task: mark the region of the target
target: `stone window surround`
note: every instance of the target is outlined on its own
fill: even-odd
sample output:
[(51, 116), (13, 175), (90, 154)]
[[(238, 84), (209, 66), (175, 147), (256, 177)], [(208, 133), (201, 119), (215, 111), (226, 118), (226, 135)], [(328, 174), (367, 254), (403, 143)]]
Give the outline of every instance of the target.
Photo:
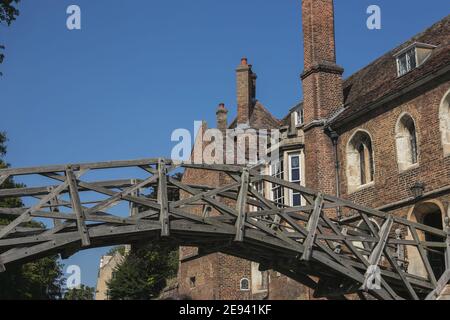
[[(351, 169), (355, 170), (355, 164), (353, 164), (353, 169), (350, 165), (350, 162), (355, 162), (356, 160), (359, 164), (359, 160), (358, 156), (355, 156), (355, 152), (358, 153), (356, 150), (350, 151), (351, 146), (355, 137), (359, 134), (366, 134), (369, 138), (371, 143), (372, 155), (372, 163), (374, 175), (375, 177), (375, 159), (374, 155), (375, 155), (373, 143), (373, 139), (371, 135), (367, 130), (358, 127), (348, 140), (346, 148), (346, 167), (345, 171), (347, 179), (347, 185), (348, 193), (350, 194), (358, 192), (364, 189), (370, 188), (375, 185), (375, 180), (370, 181), (364, 184), (360, 183), (361, 179), (359, 165), (357, 165), (358, 169), (358, 172), (351, 176), (350, 171)], [(350, 161), (351, 154), (354, 154), (354, 160)], [(357, 178), (358, 182), (355, 182)], [(353, 183), (350, 181), (353, 180)]]
[[(396, 123), (395, 130), (395, 135), (396, 159), (400, 174), (419, 167), (420, 165), (420, 155), (418, 127), (417, 128), (416, 122), (414, 118), (410, 113), (406, 112), (402, 112), (398, 118)], [(402, 125), (402, 121), (408, 116), (413, 123), (415, 135), (416, 135), (415, 139), (416, 143), (416, 159), (415, 163), (413, 159), (414, 157), (410, 154), (411, 158), (412, 157), (411, 161), (400, 161), (400, 154), (399, 149), (401, 148), (400, 143), (405, 143), (398, 140), (402, 138), (401, 133), (400, 126)], [(408, 150), (409, 153), (413, 153), (413, 150)]]
[(442, 148), (443, 146), (444, 157), (450, 157), (450, 88), (444, 95), (441, 101), (439, 109), (439, 120)]

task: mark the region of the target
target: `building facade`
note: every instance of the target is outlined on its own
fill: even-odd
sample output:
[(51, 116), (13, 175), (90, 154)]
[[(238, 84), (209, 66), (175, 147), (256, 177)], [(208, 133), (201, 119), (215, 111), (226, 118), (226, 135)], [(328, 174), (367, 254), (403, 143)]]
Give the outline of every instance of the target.
[[(443, 229), (446, 217), (450, 216), (450, 15), (441, 20), (346, 79), (342, 77), (344, 70), (336, 61), (334, 22), (334, 5), (332, 0), (302, 0), (304, 47), (304, 71), (301, 76), (304, 99), (289, 111), (284, 119), (276, 119), (256, 97), (256, 75), (246, 59), (242, 60), (236, 71), (238, 117), (228, 124), (226, 106), (220, 105), (217, 111), (217, 126), (218, 130), (247, 128), (260, 129), (279, 129), (282, 135), (279, 160), (260, 164), (262, 174), (271, 175), (415, 221), (438, 228)], [(209, 255), (194, 248), (181, 248), (178, 283), (180, 294), (196, 299), (314, 299), (313, 292), (285, 276), (252, 262), (218, 253)], [(255, 187), (263, 194), (277, 203), (298, 206), (303, 202), (300, 196), (266, 183)], [(216, 173), (187, 170), (183, 178), (184, 182), (219, 186), (227, 182), (227, 178)], [(410, 272), (423, 276), (424, 268), (417, 252), (406, 252), (405, 262)], [(433, 270), (437, 278), (443, 273), (444, 261), (442, 252), (430, 252)], [(195, 213), (204, 214), (204, 208), (192, 208)], [(345, 212), (338, 213), (336, 218), (345, 219)], [(412, 237), (405, 233), (404, 238)]]

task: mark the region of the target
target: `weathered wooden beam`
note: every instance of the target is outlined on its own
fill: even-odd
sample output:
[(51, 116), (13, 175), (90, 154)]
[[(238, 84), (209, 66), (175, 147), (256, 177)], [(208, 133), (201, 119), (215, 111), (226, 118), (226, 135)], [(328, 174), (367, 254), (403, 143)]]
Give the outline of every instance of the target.
[(166, 163), (161, 158), (158, 163), (158, 203), (160, 206), (160, 213), (161, 235), (162, 237), (166, 237), (170, 236), (170, 224), (169, 209), (167, 189), (167, 174)]
[(68, 183), (72, 207), (74, 211), (77, 218), (77, 225), (83, 247), (89, 247), (91, 243), (90, 241), (88, 228), (86, 227), (85, 218), (85, 214), (82, 208), (80, 198), (78, 192), (77, 180), (70, 166), (66, 170), (66, 179)]
[(380, 239), (377, 245), (374, 249), (369, 259), (369, 263), (372, 265), (378, 265), (380, 262), (382, 255), (383, 252), (387, 244), (387, 241), (391, 231), (393, 224), (393, 218), (391, 215), (385, 222), (382, 227), (380, 231), (379, 236)]
[[(352, 202), (352, 201), (343, 199), (328, 195), (324, 195), (324, 200), (328, 202), (334, 203), (342, 207), (343, 207), (365, 213), (371, 216), (386, 219), (391, 214), (359, 205)], [(306, 198), (309, 196), (315, 196), (316, 192), (312, 190), (299, 185), (288, 181), (282, 180), (269, 176), (262, 176), (262, 180), (279, 185), (284, 187), (301, 193), (304, 198)], [(439, 236), (445, 237), (446, 235), (444, 231), (418, 223), (407, 220), (407, 219), (395, 216), (394, 218), (394, 222), (407, 226), (412, 226), (419, 230), (428, 232), (434, 235)]]
[[(0, 189), (0, 198), (15, 197), (29, 197), (44, 196), (48, 194), (49, 187), (50, 188), (54, 189), (58, 186), (56, 185), (48, 187), (28, 187), (24, 188), (4, 189)], [(131, 180), (115, 180), (111, 181), (106, 181), (94, 182), (91, 184), (98, 186), (110, 189), (122, 188), (126, 188), (131, 186)], [(79, 188), (79, 191), (89, 191), (83, 188)], [(61, 194), (67, 193), (69, 191), (62, 190)]]
[[(109, 196), (114, 196), (119, 193), (93, 184), (82, 181), (78, 181), (78, 185), (83, 188), (103, 194)], [(123, 200), (136, 203), (154, 209), (158, 210), (160, 209), (159, 205), (148, 199), (142, 197), (124, 196)], [(64, 177), (56, 174), (43, 174), (46, 176), (59, 181), (64, 181)]]
[[(74, 164), (70, 164), (69, 166), (75, 169), (82, 170), (110, 169), (120, 168), (135, 167), (151, 165), (154, 165), (158, 163), (159, 159), (142, 159), (140, 160), (132, 160), (118, 161), (100, 162), (90, 163)], [(55, 166), (47, 166), (24, 168), (9, 168), (0, 170), (0, 176), (8, 175), (12, 176), (25, 175), (37, 174), (54, 173), (64, 173), (68, 165), (54, 165)], [(166, 164), (171, 164), (174, 162), (169, 159), (165, 160)]]
[(68, 187), (68, 183), (64, 178), (63, 180), (64, 182), (50, 193), (46, 196), (37, 204), (24, 212), (18, 217), (13, 221), (3, 228), (0, 232), (0, 240), (6, 236), (16, 227), (22, 223), (30, 219), (30, 213), (38, 210), (44, 205), (48, 203), (51, 199), (59, 195), (59, 193)]
[(310, 261), (312, 255), (312, 251), (316, 236), (320, 218), (322, 211), (324, 203), (324, 199), (323, 194), (319, 193), (315, 201), (314, 209), (307, 226), (306, 230), (308, 234), (307, 235), (305, 240), (303, 244), (305, 248), (305, 250), (301, 258), (301, 261)]
[(393, 218), (390, 216), (385, 222), (380, 230), (379, 235), (380, 240), (372, 252), (369, 258), (369, 266), (365, 276), (365, 280), (361, 290), (368, 291), (371, 289), (371, 281), (377, 277), (377, 276), (381, 277), (381, 275), (375, 273), (379, 271), (379, 264), (383, 253), (386, 246), (389, 235), (393, 225)]
[(449, 283), (450, 281), (450, 270), (446, 270), (446, 271), (439, 280), (436, 285), (435, 290), (434, 290), (427, 296), (425, 300), (437, 300), (442, 292)]
[(437, 285), (437, 280), (435, 276), (434, 272), (428, 259), (427, 253), (421, 243), (420, 238), (415, 227), (411, 225), (410, 230), (414, 241), (416, 242), (416, 246), (418, 250), (428, 275), (428, 277), (432, 284), (436, 287)]
[[(57, 196), (49, 201), (50, 207), (50, 211), (53, 213), (58, 213), (59, 211), (59, 201)], [(53, 223), (55, 227), (61, 225), (61, 221), (58, 219), (53, 219)], [(49, 189), (49, 191), (50, 193), (53, 189), (51, 186)]]
[(0, 186), (11, 176), (7, 174), (3, 175), (0, 175)]
[(237, 214), (238, 214), (236, 222), (236, 234), (235, 241), (240, 242), (244, 242), (244, 237), (246, 218), (247, 199), (249, 186), (249, 181), (250, 175), (248, 169), (243, 169), (241, 180), (241, 187), (240, 185), (238, 200), (236, 206)]
[[(132, 195), (135, 191), (145, 187), (152, 183), (156, 182), (158, 178), (157, 176), (153, 176), (132, 186), (119, 193), (118, 193), (95, 206), (85, 212), (88, 214), (92, 214), (92, 213), (106, 210), (118, 204), (125, 196)], [(139, 198), (136, 195), (135, 198)]]
[(403, 271), (399, 265), (398, 260), (397, 262), (386, 247), (384, 251), (385, 256), (389, 262), (390, 264), (395, 270), (400, 277), (411, 298), (414, 300), (420, 300), (417, 294), (413, 288), (411, 284), (407, 278), (404, 271)]

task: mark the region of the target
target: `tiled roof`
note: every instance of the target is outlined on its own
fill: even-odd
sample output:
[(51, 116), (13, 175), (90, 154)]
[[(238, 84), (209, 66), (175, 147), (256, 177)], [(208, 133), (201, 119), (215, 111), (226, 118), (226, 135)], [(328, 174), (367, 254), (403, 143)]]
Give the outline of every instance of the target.
[[(376, 60), (344, 81), (344, 93), (345, 109), (336, 117), (332, 120), (332, 124), (337, 124), (346, 118), (359, 112), (363, 112), (365, 108), (380, 99), (395, 93), (428, 76), (445, 67), (450, 65), (450, 15), (449, 15), (423, 32), (415, 36), (406, 42)], [(431, 55), (422, 65), (401, 77), (397, 77), (397, 68), (395, 54), (417, 42), (436, 46)]]
[[(250, 127), (254, 129), (273, 129), (277, 128), (281, 125), (281, 121), (277, 119), (258, 101), (257, 101), (254, 107), (250, 117)], [(237, 118), (231, 123), (230, 128), (232, 129), (236, 128), (237, 124)]]

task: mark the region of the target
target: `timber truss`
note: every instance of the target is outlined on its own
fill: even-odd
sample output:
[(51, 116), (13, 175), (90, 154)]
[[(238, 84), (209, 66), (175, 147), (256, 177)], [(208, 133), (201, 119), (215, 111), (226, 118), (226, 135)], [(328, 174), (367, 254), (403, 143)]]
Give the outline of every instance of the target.
[[(260, 175), (256, 170), (236, 166), (218, 165), (194, 165), (159, 159), (140, 160), (0, 170), (0, 185), (10, 178), (30, 179), (39, 185), (15, 189), (0, 189), (0, 199), (22, 198), (26, 207), (13, 209), (0, 208), (0, 218), (8, 218), (9, 224), (0, 227), (0, 267), (3, 271), (17, 263), (22, 263), (50, 255), (59, 254), (66, 258), (81, 250), (151, 240), (172, 241), (180, 245), (200, 247), (199, 256), (220, 252), (260, 263), (261, 269), (278, 271), (313, 289), (317, 297), (340, 298), (352, 293), (363, 299), (435, 299), (450, 279), (449, 258), (450, 237), (448, 222), (445, 231), (433, 228), (308, 189), (292, 183), (269, 176)], [(291, 207), (277, 204), (258, 192), (255, 186), (262, 183), (273, 189), (280, 188), (286, 195), (292, 192), (301, 194), (303, 201), (302, 207)], [(211, 181), (209, 185), (188, 184), (175, 179), (173, 174), (187, 169), (199, 175), (210, 173), (223, 182)], [(429, 257), (432, 252), (446, 255), (446, 273), (436, 276)], [(422, 276), (409, 272), (408, 254), (414, 251), (422, 267)], [(181, 200), (172, 200), (170, 194), (180, 191)], [(441, 241), (427, 242), (426, 233)], [(98, 180), (99, 176), (106, 176), (110, 180)]]

